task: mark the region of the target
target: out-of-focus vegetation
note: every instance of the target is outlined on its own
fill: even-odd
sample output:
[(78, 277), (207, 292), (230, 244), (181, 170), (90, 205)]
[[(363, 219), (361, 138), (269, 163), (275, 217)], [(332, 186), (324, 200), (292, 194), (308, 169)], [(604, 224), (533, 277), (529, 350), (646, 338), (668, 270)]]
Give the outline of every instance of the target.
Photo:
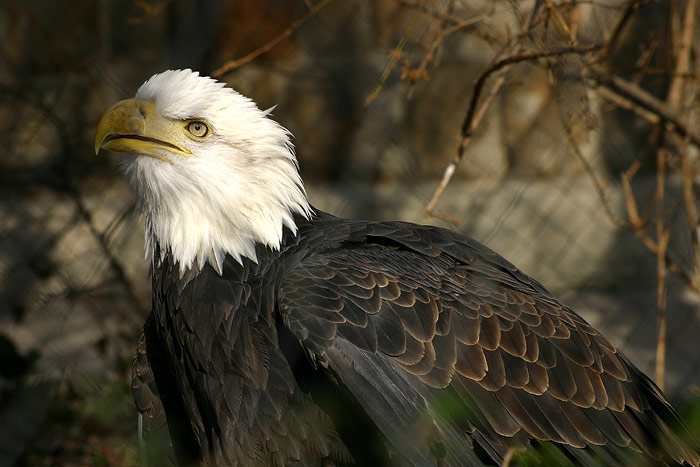
[(18, 460), (17, 465), (36, 466), (73, 465), (94, 466), (121, 466), (136, 465), (138, 458), (138, 440), (130, 389), (123, 380), (108, 376), (98, 377), (78, 377), (73, 383), (65, 385), (51, 397), (50, 405), (45, 415), (45, 420), (37, 432), (31, 446)]

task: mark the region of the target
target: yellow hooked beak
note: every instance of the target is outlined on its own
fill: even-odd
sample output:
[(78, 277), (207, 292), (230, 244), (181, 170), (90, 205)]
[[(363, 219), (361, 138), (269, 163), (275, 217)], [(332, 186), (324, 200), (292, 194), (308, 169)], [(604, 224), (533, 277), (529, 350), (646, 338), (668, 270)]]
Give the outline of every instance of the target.
[(141, 154), (157, 158), (169, 162), (173, 161), (168, 157), (173, 153), (191, 157), (192, 152), (177, 144), (176, 141), (182, 141), (182, 122), (165, 118), (156, 113), (154, 102), (140, 99), (126, 99), (118, 102), (109, 109), (101, 118), (98, 124), (95, 139), (95, 154), (101, 149), (120, 152), (129, 152)]

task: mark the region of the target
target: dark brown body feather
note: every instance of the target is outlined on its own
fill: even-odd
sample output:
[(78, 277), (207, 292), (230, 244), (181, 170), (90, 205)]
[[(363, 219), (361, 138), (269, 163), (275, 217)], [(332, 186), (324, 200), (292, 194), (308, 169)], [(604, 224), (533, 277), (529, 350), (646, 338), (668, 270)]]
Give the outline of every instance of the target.
[(514, 442), (526, 445), (550, 440), (575, 462), (629, 465), (668, 463), (698, 464), (698, 456), (672, 431), (679, 428), (677, 415), (654, 384), (622, 355), (615, 346), (536, 282), (489, 249), (465, 236), (439, 228), (396, 222), (379, 223), (344, 220), (320, 212), (310, 221), (298, 219), (299, 234), (287, 233), (280, 252), (257, 246), (258, 262), (226, 260), (222, 277), (207, 265), (201, 272), (187, 271), (182, 278), (168, 253), (153, 268), (153, 311), (146, 324), (134, 367), (134, 396), (148, 428), (165, 412), (180, 464), (279, 465), (480, 465), (500, 462)]

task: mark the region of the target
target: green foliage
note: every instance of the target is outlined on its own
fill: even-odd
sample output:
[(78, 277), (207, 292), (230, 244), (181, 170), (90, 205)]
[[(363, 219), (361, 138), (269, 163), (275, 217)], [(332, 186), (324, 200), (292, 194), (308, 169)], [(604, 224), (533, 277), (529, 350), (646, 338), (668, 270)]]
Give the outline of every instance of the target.
[(104, 467), (130, 466), (136, 464), (137, 457), (136, 414), (131, 397), (129, 386), (125, 380), (109, 375), (75, 377), (54, 397), (46, 420), (32, 445), (18, 462), (18, 466), (85, 465)]
[(700, 452), (700, 387), (696, 386), (691, 386), (690, 391), (692, 397), (684, 403), (680, 405), (679, 413), (689, 432), (687, 437), (684, 437), (687, 444), (693, 448), (696, 452)]
[(129, 413), (126, 409), (133, 405), (130, 389), (123, 381), (108, 378), (104, 381), (98, 382), (92, 379), (85, 378), (77, 380), (74, 388), (83, 402), (81, 407), (82, 417), (102, 426), (108, 426), (112, 424), (119, 425), (125, 423), (135, 425), (135, 412)]
[(560, 449), (553, 444), (544, 442), (540, 444), (537, 449), (528, 449), (522, 448), (515, 451), (510, 464), (511, 466), (526, 467), (571, 467), (574, 465), (563, 453)]

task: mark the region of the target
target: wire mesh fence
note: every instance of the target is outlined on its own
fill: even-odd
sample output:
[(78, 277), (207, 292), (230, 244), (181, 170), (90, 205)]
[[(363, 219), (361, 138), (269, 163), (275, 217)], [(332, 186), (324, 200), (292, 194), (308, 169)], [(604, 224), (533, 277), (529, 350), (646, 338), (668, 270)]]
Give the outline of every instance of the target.
[(0, 435), (0, 462), (34, 465), (101, 459), (111, 466), (135, 462), (135, 421), (128, 391), (131, 354), (151, 302), (146, 263), (143, 259), (143, 232), (133, 194), (118, 174), (118, 160), (93, 156), (91, 137), (100, 114), (118, 98), (130, 97), (141, 82), (161, 69), (188, 66), (218, 76), (265, 108), (275, 105), (274, 118), (292, 131), (312, 204), (342, 216), (430, 222), (462, 231), (490, 246), (558, 295), (621, 348), (677, 400), (690, 399), (700, 383), (697, 204), (698, 162), (698, 37), (696, 1), (501, 1), (395, 0), (343, 2), (209, 2), (177, 1), (123, 2), (8, 2), (0, 6), (2, 56), (0, 70), (0, 138), (4, 146), (0, 166), (0, 353), (0, 414), (3, 426), (23, 426)]

